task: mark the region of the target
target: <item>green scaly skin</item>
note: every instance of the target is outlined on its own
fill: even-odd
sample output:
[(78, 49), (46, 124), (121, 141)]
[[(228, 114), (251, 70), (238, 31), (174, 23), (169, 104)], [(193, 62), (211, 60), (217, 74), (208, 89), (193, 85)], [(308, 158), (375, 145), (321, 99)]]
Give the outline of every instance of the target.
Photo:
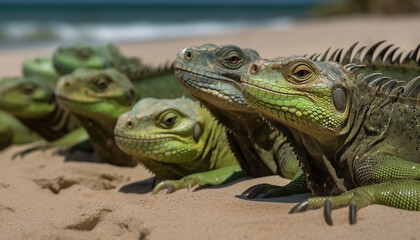
[[(87, 135), (80, 129), (79, 124), (76, 119), (67, 112), (63, 110), (56, 104), (53, 92), (53, 84), (43, 79), (36, 77), (5, 77), (0, 82), (0, 109), (13, 116), (31, 130), (48, 142), (43, 143), (34, 147), (24, 150), (16, 155), (23, 155), (37, 149), (52, 147), (71, 147), (77, 144), (81, 141), (87, 140)], [(78, 134), (71, 133), (75, 130)], [(76, 135), (78, 137), (68, 137)]]
[(64, 76), (58, 82), (55, 92), (59, 105), (70, 112), (76, 117), (88, 133), (95, 152), (100, 161), (121, 166), (135, 166), (137, 163), (128, 155), (119, 149), (115, 142), (114, 135), (114, 130), (119, 115), (130, 110), (140, 97), (130, 81), (125, 75), (114, 69), (97, 70), (93, 69), (78, 69), (72, 74)]
[(215, 120), (206, 109), (202, 108), (198, 103), (186, 98), (180, 98), (171, 100), (146, 98), (138, 102), (131, 111), (121, 115), (115, 128), (115, 138), (118, 145), (124, 152), (131, 155), (157, 176), (160, 181), (155, 187), (152, 193), (156, 193), (163, 189), (168, 189), (167, 194), (182, 188), (209, 185), (218, 185), (245, 176), (235, 158), (228, 145), (224, 127)]
[[(358, 74), (368, 74), (380, 71), (382, 73), (388, 76), (398, 79), (406, 77), (406, 79), (410, 79), (420, 74), (419, 64), (416, 58), (420, 50), (420, 45), (415, 49), (411, 51), (402, 59), (402, 52), (398, 52), (399, 48), (395, 47), (391, 44), (385, 45), (381, 50), (380, 48), (386, 41), (379, 41), (368, 48), (363, 55), (363, 50), (367, 47), (363, 46), (356, 49), (357, 42), (351, 46), (344, 52), (342, 48), (334, 50), (331, 55), (329, 52), (329, 48), (324, 54), (313, 54), (310, 58), (317, 61), (325, 61), (327, 60), (337, 62), (343, 65), (351, 63), (349, 62), (363, 65), (364, 67), (358, 70)], [(244, 193), (248, 193), (248, 198), (262, 194), (263, 198), (282, 196), (294, 193), (290, 193), (290, 189), (295, 189), (295, 187), (290, 187), (286, 189), (282, 186), (277, 186), (266, 184), (258, 184), (246, 190)], [(305, 178), (302, 174), (297, 180), (292, 181), (291, 186), (306, 184)], [(400, 81), (398, 84), (404, 83), (404, 81)], [(374, 54), (377, 57), (373, 58)]]
[(44, 79), (49, 81), (52, 83), (56, 83), (59, 77), (58, 73), (55, 70), (51, 57), (34, 57), (28, 59), (24, 61), (22, 68), (23, 75), (26, 77), (36, 77)]
[[(387, 78), (382, 78), (376, 74), (365, 75), (359, 73), (357, 65), (351, 64), (344, 66), (330, 62), (316, 62), (303, 57), (289, 57), (272, 60), (261, 60), (254, 62), (242, 76), (242, 89), (247, 102), (260, 113), (275, 127), (285, 132), (295, 148), (307, 178), (308, 186), (316, 197), (310, 198), (294, 207), (290, 213), (299, 212), (324, 206), (324, 215), (327, 223), (332, 225), (331, 209), (350, 206), (350, 223), (355, 224), (357, 210), (370, 204), (381, 204), (409, 210), (420, 210), (420, 170), (419, 109), (419, 100), (420, 78), (416, 78), (407, 83)], [(418, 62), (416, 54), (409, 62)]]
[(209, 109), (213, 116), (228, 129), (228, 137), (229, 143), (238, 160), (245, 172), (254, 177), (279, 174), (294, 181), (283, 187), (279, 187), (267, 184), (262, 184), (244, 191), (248, 198), (254, 198), (261, 194), (265, 197), (285, 196), (309, 191), (306, 186), (305, 177), (301, 175), (301, 170), (293, 150), (285, 137), (272, 129), (262, 120), (257, 112), (250, 108), (243, 98), (240, 88), (240, 77), (244, 70), (253, 60), (260, 59), (258, 53), (250, 49), (242, 49), (233, 45), (218, 46), (211, 44), (206, 44), (199, 47), (191, 47), (183, 49), (179, 52), (175, 64), (175, 72), (182, 86), (193, 96)]
[(187, 95), (177, 81), (174, 72), (173, 66), (168, 64), (157, 67), (146, 66), (140, 63), (138, 59), (129, 58), (122, 55), (116, 47), (112, 44), (100, 45), (89, 45), (77, 44), (72, 46), (61, 46), (53, 53), (53, 63), (57, 71), (61, 74), (69, 74), (79, 68), (104, 69), (113, 68), (125, 74), (132, 82), (142, 98), (152, 97), (155, 98), (175, 98)]
[(61, 75), (71, 74), (75, 69), (82, 68), (100, 69), (113, 68), (117, 69), (127, 74), (131, 71), (138, 70), (142, 70), (146, 71), (147, 67), (141, 64), (139, 60), (134, 58), (128, 58), (122, 55), (116, 46), (112, 44), (96, 45), (77, 44), (69, 46), (59, 46), (52, 56), (54, 66), (57, 72)]
[(41, 140), (41, 138), (33, 132), (27, 128), (16, 119), (10, 115), (3, 111), (0, 111), (0, 151), (7, 147), (14, 144), (25, 144), (35, 142)]

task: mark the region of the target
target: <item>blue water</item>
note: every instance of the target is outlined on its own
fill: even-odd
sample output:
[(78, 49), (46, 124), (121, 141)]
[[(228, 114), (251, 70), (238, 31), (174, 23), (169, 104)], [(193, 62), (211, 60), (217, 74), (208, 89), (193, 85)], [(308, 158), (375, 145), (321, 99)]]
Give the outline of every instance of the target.
[(171, 5), (120, 5), (112, 4), (99, 6), (95, 5), (0, 5), (0, 48), (19, 46), (33, 44), (43, 44), (77, 42), (103, 42), (136, 41), (214, 34), (220, 34), (228, 32), (243, 31), (251, 27), (264, 27), (268, 26), (287, 27), (297, 18), (307, 17), (310, 13), (311, 6), (307, 4), (293, 4), (254, 6), (250, 5)]

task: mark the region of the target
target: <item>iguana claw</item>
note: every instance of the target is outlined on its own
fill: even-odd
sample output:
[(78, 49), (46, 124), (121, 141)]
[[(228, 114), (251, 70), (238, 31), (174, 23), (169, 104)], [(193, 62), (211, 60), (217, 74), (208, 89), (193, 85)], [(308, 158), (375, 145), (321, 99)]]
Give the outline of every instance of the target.
[(351, 225), (356, 224), (357, 222), (357, 205), (353, 203), (351, 203), (349, 207), (349, 221)]
[(331, 214), (332, 210), (331, 201), (327, 199), (324, 204), (324, 218), (326, 223), (331, 226), (333, 225), (332, 217)]
[(289, 212), (289, 214), (291, 214), (303, 212), (307, 210), (309, 205), (309, 202), (308, 201), (304, 201), (300, 203), (299, 203), (292, 208)]

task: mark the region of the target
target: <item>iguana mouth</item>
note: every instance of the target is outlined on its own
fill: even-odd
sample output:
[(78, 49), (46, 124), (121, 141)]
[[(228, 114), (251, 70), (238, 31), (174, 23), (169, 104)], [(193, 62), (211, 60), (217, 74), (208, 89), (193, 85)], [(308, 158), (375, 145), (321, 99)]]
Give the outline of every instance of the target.
[[(183, 69), (176, 68), (175, 73), (178, 78), (183, 80), (179, 80), (183, 86), (187, 88), (190, 88), (201, 93), (211, 95), (210, 99), (214, 102), (214, 98), (223, 100), (223, 102), (227, 102), (238, 107), (249, 108), (242, 96), (240, 92), (240, 85), (237, 83), (227, 78), (214, 78), (215, 74), (213, 76), (202, 74), (196, 72), (190, 71)], [(239, 92), (237, 94), (233, 94), (227, 91), (226, 87), (220, 87), (226, 84), (232, 86), (231, 88), (235, 89)], [(191, 92), (193, 95), (199, 95), (195, 97), (202, 98), (202, 94)], [(216, 82), (218, 81), (224, 82), (221, 84)]]
[(164, 140), (178, 140), (174, 137), (167, 136), (163, 137), (154, 137), (154, 138), (143, 136), (125, 135), (120, 135), (122, 134), (115, 133), (115, 137), (118, 138), (120, 138), (122, 140), (133, 140), (137, 142), (158, 142)]
[(244, 88), (247, 86), (258, 89), (278, 95), (286, 96), (299, 97), (304, 97), (311, 101), (311, 102), (316, 103), (310, 96), (302, 93), (286, 93), (275, 91), (271, 89), (266, 88), (259, 86), (253, 84), (248, 82), (242, 82), (242, 88)]
[(76, 100), (69, 98), (66, 97), (62, 95), (56, 94), (56, 96), (57, 100), (66, 102), (70, 102), (78, 104), (93, 104), (102, 102), (104, 102), (100, 100), (88, 101), (84, 101)]

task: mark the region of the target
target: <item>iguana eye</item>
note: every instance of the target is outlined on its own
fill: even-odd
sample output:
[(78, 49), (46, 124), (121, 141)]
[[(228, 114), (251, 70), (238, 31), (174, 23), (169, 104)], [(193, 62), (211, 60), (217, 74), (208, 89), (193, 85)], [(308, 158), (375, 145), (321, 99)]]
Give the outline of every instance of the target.
[(221, 61), (224, 66), (228, 68), (235, 69), (241, 67), (243, 62), (241, 57), (240, 53), (235, 50), (233, 50), (229, 52), (223, 57), (223, 61)]
[(293, 72), (292, 76), (294, 80), (300, 82), (308, 80), (311, 76), (313, 72), (306, 64), (302, 64), (298, 66), (297, 66)]
[(92, 51), (88, 49), (81, 49), (78, 51), (77, 52), (78, 57), (82, 60), (87, 60), (91, 57), (92, 53)]
[(108, 79), (103, 77), (99, 78), (95, 81), (95, 86), (100, 90), (104, 90), (108, 87), (109, 83)]
[(35, 89), (36, 88), (32, 85), (27, 85), (22, 88), (22, 92), (27, 95), (29, 95), (33, 94), (33, 93)]
[(240, 58), (237, 56), (232, 56), (227, 59), (229, 60), (231, 64), (235, 65), (236, 64), (240, 61)]
[(168, 128), (173, 127), (176, 123), (178, 119), (179, 116), (175, 113), (171, 111), (171, 112), (166, 113), (161, 119), (161, 125), (166, 128)]

